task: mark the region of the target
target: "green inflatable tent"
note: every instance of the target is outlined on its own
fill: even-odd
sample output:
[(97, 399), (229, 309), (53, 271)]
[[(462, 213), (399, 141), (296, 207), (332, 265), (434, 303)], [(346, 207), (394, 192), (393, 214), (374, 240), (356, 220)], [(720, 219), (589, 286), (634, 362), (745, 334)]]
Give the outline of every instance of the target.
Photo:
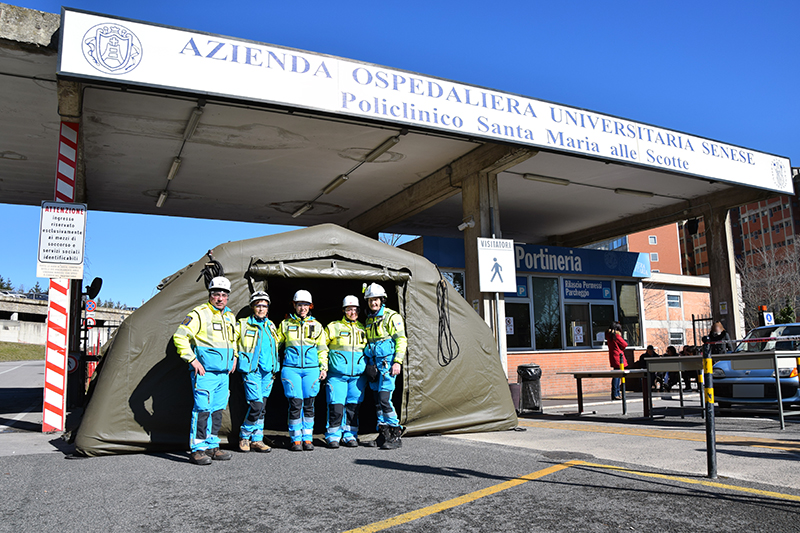
[[(277, 325), (291, 309), (291, 295), (300, 288), (310, 290), (314, 297), (313, 315), (324, 323), (341, 318), (342, 297), (351, 294), (361, 297), (363, 283), (380, 282), (390, 295), (386, 305), (404, 314), (408, 340), (408, 354), (393, 400), (407, 435), (505, 430), (516, 426), (517, 419), (491, 330), (450, 284), (443, 281), (436, 267), (421, 256), (379, 242), (334, 225), (327, 224), (271, 236), (223, 244), (212, 251), (233, 285), (228, 307), (241, 316), (246, 313), (251, 290), (267, 290), (271, 297), (270, 317)], [(188, 450), (192, 400), (188, 365), (178, 357), (171, 337), (189, 310), (208, 299), (202, 276), (205, 257), (162, 281), (160, 292), (126, 319), (107, 345), (91, 387), (89, 399), (80, 425), (74, 434), (78, 452), (90, 456), (119, 453)], [(239, 373), (231, 376), (231, 398), (221, 433), (237, 433), (245, 409)], [(267, 403), (267, 422), (276, 430), (286, 430), (286, 403), (278, 380)], [(362, 409), (361, 432), (374, 432), (374, 410), (368, 390)], [(325, 393), (318, 395), (315, 433), (325, 432)], [(228, 438), (236, 443), (236, 434)]]

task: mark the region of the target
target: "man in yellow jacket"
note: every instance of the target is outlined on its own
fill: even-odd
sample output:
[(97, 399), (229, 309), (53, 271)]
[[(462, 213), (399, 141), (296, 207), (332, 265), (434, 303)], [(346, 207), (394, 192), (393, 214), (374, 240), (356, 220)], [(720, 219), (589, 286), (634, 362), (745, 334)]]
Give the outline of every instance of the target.
[(403, 430), (391, 400), (392, 394), (395, 389), (395, 381), (400, 372), (406, 354), (407, 344), (404, 322), (401, 315), (385, 306), (387, 294), (384, 288), (376, 283), (372, 283), (365, 291), (368, 313), (365, 325), (367, 340), (364, 352), (368, 364), (376, 366), (376, 380), (369, 383), (376, 405), (379, 434), (377, 440), (366, 443), (387, 450), (395, 449), (402, 446), (401, 437)]
[(173, 341), (181, 358), (191, 365), (194, 403), (191, 424), (191, 461), (196, 464), (207, 465), (213, 460), (229, 460), (233, 454), (219, 449), (220, 440), (218, 436), (222, 421), (222, 414), (227, 405), (229, 396), (229, 375), (235, 368), (238, 336), (235, 317), (227, 306), (231, 285), (226, 277), (214, 277), (209, 284), (209, 301), (191, 310), (173, 336)]

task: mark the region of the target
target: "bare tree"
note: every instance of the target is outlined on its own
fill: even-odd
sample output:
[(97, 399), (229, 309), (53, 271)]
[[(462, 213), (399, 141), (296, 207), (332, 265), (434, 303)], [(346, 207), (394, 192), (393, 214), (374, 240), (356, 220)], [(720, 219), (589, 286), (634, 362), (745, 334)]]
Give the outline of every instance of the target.
[(379, 241), (383, 243), (387, 244), (391, 246), (396, 246), (403, 236), (402, 234), (392, 233), (379, 233)]
[(758, 326), (758, 308), (763, 305), (776, 314), (789, 304), (796, 309), (800, 296), (800, 270), (797, 265), (800, 260), (800, 251), (793, 245), (783, 248), (767, 250), (763, 248), (755, 250), (749, 255), (737, 259), (737, 269), (740, 275), (742, 303), (744, 308), (744, 316), (747, 329)]

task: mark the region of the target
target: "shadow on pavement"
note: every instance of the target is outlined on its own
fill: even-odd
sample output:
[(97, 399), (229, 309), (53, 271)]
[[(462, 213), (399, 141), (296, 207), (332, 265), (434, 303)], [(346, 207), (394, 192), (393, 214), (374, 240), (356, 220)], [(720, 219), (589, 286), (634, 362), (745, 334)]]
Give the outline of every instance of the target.
[(422, 465), (416, 465), (384, 460), (374, 460), (356, 459), (355, 464), (384, 469), (403, 471), (417, 473), (437, 475), (458, 478), (476, 477), (481, 478), (508, 481), (506, 480), (518, 479), (517, 477), (499, 476), (469, 469), (457, 468), (445, 468)]

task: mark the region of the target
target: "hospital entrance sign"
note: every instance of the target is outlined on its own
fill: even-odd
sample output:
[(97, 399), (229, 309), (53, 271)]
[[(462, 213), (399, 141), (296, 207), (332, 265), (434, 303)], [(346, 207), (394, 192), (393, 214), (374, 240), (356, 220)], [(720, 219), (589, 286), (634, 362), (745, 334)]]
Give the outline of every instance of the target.
[(513, 239), (478, 238), (478, 257), (480, 292), (516, 292), (516, 274)]

